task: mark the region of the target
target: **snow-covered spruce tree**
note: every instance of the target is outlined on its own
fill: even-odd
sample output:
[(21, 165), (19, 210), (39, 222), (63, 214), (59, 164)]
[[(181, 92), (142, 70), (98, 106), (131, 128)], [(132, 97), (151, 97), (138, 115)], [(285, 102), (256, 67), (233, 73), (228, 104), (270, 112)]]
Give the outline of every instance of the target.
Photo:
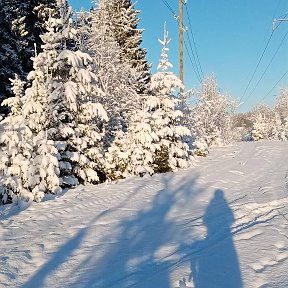
[(152, 95), (147, 98), (146, 105), (146, 109), (151, 113), (152, 121), (152, 129), (159, 138), (160, 149), (156, 149), (156, 155), (154, 159), (154, 172), (165, 172), (168, 170), (175, 170), (178, 168), (182, 168), (187, 167), (189, 159), (189, 147), (184, 141), (183, 137), (190, 135), (190, 131), (186, 127), (182, 126), (180, 120), (183, 115), (181, 111), (176, 108), (179, 101), (173, 94), (177, 89), (183, 88), (183, 85), (179, 78), (171, 72), (169, 70), (172, 66), (168, 59), (168, 54), (169, 48), (167, 47), (171, 40), (168, 37), (168, 33), (166, 30), (166, 25), (165, 23), (164, 32), (164, 39), (159, 41), (163, 46), (160, 61), (158, 67), (158, 72), (151, 77), (151, 87)]
[(22, 66), (24, 71), (26, 75), (32, 70), (33, 66), (32, 62), (31, 57), (35, 56), (35, 50), (36, 48), (36, 53), (41, 51), (42, 39), (41, 41), (40, 35), (44, 33), (45, 29), (45, 23), (48, 19), (50, 15), (54, 15), (57, 13), (56, 4), (56, 0), (36, 0), (24, 1), (14, 0), (14, 6), (12, 18), (13, 18), (12, 27), (13, 31), (17, 34), (18, 39), (21, 39), (21, 48), (20, 52), (18, 56), (21, 60)]
[(282, 122), (281, 119), (281, 118), (278, 112), (275, 109), (271, 125), (271, 131), (269, 137), (272, 140), (281, 140), (285, 141), (286, 139), (285, 126), (284, 122), (285, 120), (284, 118)]
[(265, 116), (260, 113), (255, 116), (255, 121), (253, 124), (253, 128), (251, 132), (251, 136), (253, 141), (257, 141), (265, 139), (268, 139), (269, 135), (269, 125)]
[(288, 141), (288, 117), (286, 118), (285, 118), (283, 123), (282, 124), (282, 132), (280, 137), (282, 138), (279, 140)]
[(4, 102), (12, 107), (12, 113), (4, 120), (5, 130), (0, 139), (1, 148), (0, 159), (0, 197), (3, 203), (14, 201), (19, 197), (29, 201), (40, 201), (45, 193), (58, 193), (62, 187), (75, 185), (79, 182), (100, 182), (99, 175), (102, 169), (103, 155), (101, 148), (101, 137), (97, 125), (99, 120), (107, 120), (107, 115), (101, 104), (97, 103), (95, 99), (101, 91), (97, 86), (96, 78), (89, 68), (90, 56), (80, 51), (71, 51), (66, 49), (66, 42), (76, 38), (76, 30), (72, 28), (71, 10), (65, 0), (58, 0), (57, 5), (59, 17), (50, 17), (46, 24), (47, 32), (41, 36), (44, 43), (42, 46), (43, 52), (33, 59), (34, 70), (28, 74), (28, 78), (32, 83), (23, 96), (23, 82), (16, 78), (13, 82), (14, 97)]
[[(103, 107), (98, 101), (103, 93), (99, 87), (97, 81), (96, 76), (92, 71), (92, 60), (89, 55), (80, 51), (73, 51), (67, 50), (66, 41), (70, 42), (75, 39), (75, 30), (72, 28), (71, 9), (66, 7), (66, 1), (62, 0), (63, 4), (63, 9), (60, 28), (62, 33), (61, 37), (55, 39), (63, 50), (59, 52), (56, 61), (55, 73), (53, 81), (53, 91), (49, 97), (49, 107), (51, 115), (51, 128), (48, 132), (52, 137), (61, 143), (61, 149), (60, 153), (65, 167), (71, 167), (71, 174), (84, 183), (90, 182), (97, 183), (101, 181), (100, 174), (102, 178), (102, 165), (104, 161), (102, 149), (102, 137), (100, 129), (103, 121), (107, 121), (107, 114)], [(51, 39), (49, 34), (47, 40)], [(67, 173), (70, 174), (70, 168)], [(69, 186), (69, 177), (67, 183)]]
[(288, 121), (288, 89), (286, 88), (287, 89), (282, 89), (276, 99), (275, 112), (275, 127), (272, 127), (274, 134), (278, 134), (278, 137), (273, 136), (276, 139), (285, 141), (288, 140), (287, 119)]
[(116, 0), (112, 1), (108, 0), (97, 0), (98, 5), (96, 7), (100, 14), (105, 10), (106, 20), (101, 19), (109, 23), (109, 27), (120, 48), (120, 59), (122, 63), (126, 63), (132, 66), (136, 71), (137, 80), (135, 83), (135, 88), (140, 95), (148, 91), (151, 74), (150, 73), (150, 66), (146, 59), (146, 50), (141, 47), (143, 29), (138, 29), (139, 18), (138, 16), (140, 11), (135, 9), (135, 5), (129, 0)]
[(78, 16), (77, 24), (79, 28), (79, 33), (78, 44), (80, 49), (88, 53), (93, 60), (92, 70), (96, 74), (99, 85), (105, 95), (99, 100), (103, 105), (109, 116), (109, 122), (105, 128), (106, 135), (105, 140), (106, 146), (109, 146), (114, 138), (114, 133), (119, 130), (126, 130), (130, 123), (131, 112), (141, 107), (141, 100), (133, 86), (137, 80), (137, 72), (129, 64), (120, 62), (120, 48), (113, 35), (110, 28), (108, 11), (102, 7), (103, 3), (101, 1), (96, 8), (89, 13), (82, 11)]
[[(251, 116), (251, 119), (253, 123), (253, 127), (251, 133), (251, 139), (254, 141), (258, 141), (264, 139), (271, 139), (276, 133), (273, 129), (275, 130), (275, 110), (266, 105), (262, 104), (258, 104), (254, 109)], [(278, 135), (278, 130), (277, 133)]]
[(283, 124), (284, 120), (284, 119), (288, 117), (288, 88), (284, 89), (282, 89), (276, 99), (276, 103), (275, 108), (276, 111), (279, 115), (280, 119)]
[(114, 179), (126, 177), (130, 175), (142, 175), (146, 173), (150, 174), (164, 172), (173, 171), (179, 168), (183, 168), (188, 166), (189, 155), (189, 147), (183, 140), (184, 135), (189, 135), (189, 130), (179, 124), (182, 113), (176, 107), (179, 102), (173, 94), (174, 90), (182, 87), (181, 81), (172, 73), (167, 71), (172, 65), (168, 60), (167, 53), (169, 49), (167, 47), (170, 41), (165, 29), (164, 40), (160, 41), (163, 46), (160, 64), (158, 65), (159, 72), (152, 76), (151, 86), (154, 94), (146, 97), (142, 109), (135, 110), (132, 116), (132, 120), (127, 132), (119, 131), (114, 141), (106, 154), (106, 167), (109, 178)]
[[(37, 95), (39, 99), (32, 104), (28, 99), (29, 95), (23, 96), (23, 88), (25, 83), (16, 76), (12, 83), (12, 90), (16, 96), (5, 100), (3, 103), (11, 106), (11, 112), (9, 116), (3, 120), (1, 124), (4, 125), (4, 132), (0, 138), (0, 202), (4, 203), (15, 202), (19, 197), (27, 201), (40, 201), (43, 197), (46, 190), (55, 193), (60, 192), (60, 179), (59, 162), (59, 154), (52, 141), (47, 139), (45, 131), (41, 131), (33, 132), (33, 127), (28, 126), (30, 121), (37, 118), (48, 116), (43, 109), (44, 102), (41, 95)], [(35, 114), (30, 118), (27, 112), (27, 108), (32, 109)]]
[(239, 142), (240, 141), (248, 141), (252, 140), (250, 136), (251, 136), (250, 133), (252, 129), (253, 124), (251, 120), (251, 113), (253, 112), (247, 112), (243, 113), (236, 113), (233, 118), (233, 141)]
[(221, 94), (219, 91), (216, 80), (214, 76), (211, 76), (204, 79), (201, 89), (198, 93), (198, 99), (197, 103), (191, 112), (191, 128), (195, 143), (195, 147), (194, 154), (203, 156), (207, 154), (209, 147), (213, 145), (226, 144), (230, 142), (233, 136), (232, 132), (233, 126), (233, 117), (236, 106), (236, 103), (229, 97)]
[(106, 173), (111, 181), (120, 178), (126, 178), (132, 175), (142, 176), (147, 173), (151, 175), (155, 172), (153, 169), (156, 150), (160, 150), (159, 140), (160, 140), (155, 131), (152, 130), (151, 124), (153, 120), (149, 111), (146, 109), (141, 110), (136, 110), (132, 117), (132, 122), (127, 131), (118, 131), (114, 141), (106, 154)]
[[(18, 56), (19, 45), (15, 36), (15, 33), (12, 32), (11, 24), (13, 20), (9, 17), (10, 15), (6, 13), (6, 7), (4, 1), (0, 1), (0, 39), (1, 43), (0, 48), (0, 106), (4, 99), (12, 96), (12, 92), (10, 89), (10, 83), (9, 78), (13, 77), (15, 72), (16, 73), (22, 76), (24, 73), (22, 67), (21, 62)], [(0, 107), (0, 114), (6, 112), (7, 112), (7, 108)], [(11, 11), (12, 9), (11, 5), (10, 7)]]
[[(32, 68), (32, 62), (31, 57), (35, 55), (35, 51), (34, 44), (40, 50), (41, 43), (40, 35), (44, 30), (44, 25), (49, 15), (55, 10), (56, 0), (36, 0), (26, 1), (14, 0), (12, 1), (1, 1), (0, 6), (0, 32), (1, 30), (0, 37), (1, 41), (0, 54), (0, 103), (7, 98), (13, 96), (9, 79), (13, 77), (16, 72), (23, 81)], [(1, 110), (3, 111), (3, 106)]]

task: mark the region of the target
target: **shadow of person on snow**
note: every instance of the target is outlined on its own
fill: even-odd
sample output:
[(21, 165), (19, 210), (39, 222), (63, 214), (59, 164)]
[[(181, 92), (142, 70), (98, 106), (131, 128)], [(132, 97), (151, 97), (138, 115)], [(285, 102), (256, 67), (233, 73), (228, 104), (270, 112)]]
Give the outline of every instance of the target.
[(191, 270), (189, 281), (193, 280), (195, 288), (213, 288), (226, 287), (241, 288), (243, 286), (237, 253), (235, 249), (231, 232), (231, 226), (235, 220), (232, 212), (224, 196), (224, 192), (221, 190), (216, 190), (213, 198), (207, 208), (203, 217), (203, 221), (207, 229), (207, 235), (204, 240), (196, 241), (191, 246), (187, 246)]

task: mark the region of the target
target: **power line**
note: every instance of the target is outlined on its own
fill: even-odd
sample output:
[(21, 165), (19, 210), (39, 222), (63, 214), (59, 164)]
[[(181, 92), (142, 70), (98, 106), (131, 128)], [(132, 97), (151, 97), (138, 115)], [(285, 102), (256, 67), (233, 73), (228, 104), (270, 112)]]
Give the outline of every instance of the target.
[[(276, 29), (274, 29), (271, 33), (269, 38), (262, 53), (260, 58), (252, 74), (248, 83), (240, 100), (240, 103), (243, 100), (246, 94), (249, 87), (250, 87), (251, 83), (254, 78), (256, 73), (265, 54), (273, 36), (275, 31), (281, 24), (281, 22), (280, 22), (276, 25)], [(287, 14), (283, 16), (286, 17), (288, 16), (288, 12)], [(246, 100), (247, 101), (249, 97), (247, 97)]]
[(240, 102), (242, 101), (246, 94), (249, 87), (250, 87), (252, 80), (253, 80), (256, 73), (264, 56), (269, 45), (273, 36), (274, 32), (275, 31), (272, 31), (270, 36), (263, 51), (259, 60), (252, 74), (248, 83), (240, 100)]
[(191, 64), (193, 68), (195, 74), (200, 84), (202, 83), (202, 82), (201, 78), (197, 72), (197, 70), (194, 65), (192, 58), (189, 51), (185, 40), (184, 41), (184, 45), (186, 50)]
[(273, 89), (269, 90), (269, 92), (263, 96), (261, 100), (264, 100), (276, 87), (281, 81), (288, 73), (288, 70), (287, 70), (276, 83), (272, 88)]
[[(190, 55), (190, 61), (192, 65), (194, 71), (198, 79), (202, 79), (203, 77), (200, 72), (199, 69), (192, 46), (189, 34), (187, 34), (187, 37), (189, 45), (192, 55), (192, 58), (191, 55), (188, 49), (187, 44), (186, 46), (187, 54)], [(202, 80), (200, 80), (200, 83), (202, 83)], [(193, 57), (193, 61), (192, 59)]]
[[(190, 53), (186, 42), (184, 38), (184, 45), (189, 59), (195, 74), (200, 84), (201, 83), (202, 83), (201, 77), (197, 65), (195, 67), (195, 65), (193, 61)], [(180, 23), (179, 18), (175, 13), (173, 9), (170, 5), (166, 0), (161, 0), (163, 3), (173, 15), (174, 19), (176, 19), (179, 27), (179, 29), (181, 25), (182, 26), (181, 29), (182, 29), (185, 31), (186, 31), (185, 26)], [(191, 49), (192, 53), (194, 53), (192, 48), (192, 44), (188, 34), (188, 39)], [(197, 63), (195, 59), (195, 54), (194, 56), (194, 60), (196, 64), (198, 64)]]
[[(185, 48), (187, 52), (190, 62), (199, 82), (202, 83), (201, 76), (195, 55), (190, 38), (189, 33), (186, 34), (188, 39), (189, 45), (191, 51), (191, 55), (190, 53), (187, 45), (185, 41)], [(186, 31), (187, 33), (187, 28), (183, 25), (183, 21), (180, 20), (183, 19), (183, 13), (181, 18), (180, 16), (181, 19), (178, 19), (181, 21), (178, 21), (180, 30), (180, 35), (181, 33), (181, 32)], [(180, 0), (179, 2), (180, 7), (183, 7), (182, 5), (184, 4), (187, 10), (187, 5), (186, 7), (187, 1)], [(192, 53), (192, 58), (191, 56)], [(180, 8), (182, 9), (184, 8)], [(193, 61), (192, 59), (193, 57)]]
[[(278, 17), (281, 18), (286, 18), (288, 15), (288, 13), (284, 13), (286, 14), (282, 14), (281, 16)], [(281, 23), (278, 23), (276, 27), (277, 29)], [(274, 17), (273, 16), (273, 18), (274, 18)]]
[[(199, 68), (199, 70), (201, 71), (201, 75), (203, 79), (204, 75), (200, 61), (199, 56), (197, 50), (195, 39), (191, 23), (189, 11), (187, 7), (187, 3), (186, 2), (185, 8), (188, 21), (189, 27), (188, 32), (190, 31), (192, 38), (194, 48), (197, 61)], [(188, 36), (190, 35), (188, 34), (187, 34)], [(192, 47), (191, 50), (193, 50)]]
[(273, 20), (275, 18), (276, 14), (277, 13), (280, 6), (281, 0), (278, 0), (278, 5), (276, 7), (275, 11), (273, 15)]
[(164, 4), (170, 11), (173, 15), (175, 17), (176, 17), (176, 13), (175, 12), (168, 2), (166, 0), (162, 0), (162, 1)]
[(288, 31), (284, 36), (282, 40), (274, 54), (269, 63), (262, 74), (258, 81), (246, 99), (245, 98), (244, 104), (248, 99), (255, 91), (259, 85), (265, 75), (272, 63), (280, 49), (284, 43), (285, 40), (288, 34)]

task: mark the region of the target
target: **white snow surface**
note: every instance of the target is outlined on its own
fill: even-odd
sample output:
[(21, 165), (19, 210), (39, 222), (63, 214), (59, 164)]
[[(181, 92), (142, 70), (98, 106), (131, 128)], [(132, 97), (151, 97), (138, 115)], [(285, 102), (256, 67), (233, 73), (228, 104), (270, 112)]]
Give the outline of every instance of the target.
[(205, 158), (199, 158), (194, 167), (174, 173), (134, 178), (96, 186), (80, 186), (63, 194), (43, 202), (17, 206), (7, 205), (0, 207), (0, 287), (38, 288), (42, 287), (93, 288), (132, 287), (151, 288), (202, 287), (206, 288), (269, 287), (288, 287), (288, 175), (288, 142), (251, 142), (234, 144), (228, 147), (216, 148)]

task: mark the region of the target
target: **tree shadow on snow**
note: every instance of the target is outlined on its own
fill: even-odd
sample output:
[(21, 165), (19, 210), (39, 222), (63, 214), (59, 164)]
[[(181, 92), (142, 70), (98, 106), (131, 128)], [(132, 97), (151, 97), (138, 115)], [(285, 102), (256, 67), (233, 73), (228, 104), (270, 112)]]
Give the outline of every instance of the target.
[[(81, 249), (81, 245), (85, 238), (89, 236), (89, 230), (91, 225), (92, 225), (108, 214), (112, 212), (117, 209), (117, 205), (116, 207), (109, 209), (105, 210), (94, 217), (85, 228), (79, 229), (77, 233), (62, 245), (56, 252), (52, 254), (50, 259), (45, 263), (32, 275), (28, 281), (21, 286), (21, 288), (32, 288), (49, 287), (45, 283), (46, 279), (57, 272), (58, 268), (60, 270), (62, 265), (68, 263), (73, 254), (79, 249)], [(136, 194), (134, 191), (128, 198), (121, 202), (118, 206), (122, 205)], [(66, 275), (67, 279), (65, 279), (69, 284), (69, 279), (71, 275)], [(59, 283), (59, 285), (54, 287), (63, 287), (63, 283)], [(75, 286), (79, 287), (77, 284)]]
[(175, 236), (177, 229), (175, 221), (175, 217), (169, 217), (170, 213), (176, 205), (182, 205), (178, 202), (182, 202), (193, 198), (197, 192), (193, 191), (195, 184), (195, 177), (191, 180), (178, 183), (177, 189), (172, 189), (176, 186), (170, 184), (174, 176), (171, 172), (163, 177), (164, 188), (156, 194), (150, 206), (139, 211), (134, 216), (126, 218), (119, 223), (116, 229), (120, 233), (115, 237), (110, 235), (105, 237), (101, 242), (106, 243), (111, 242), (111, 237), (114, 242), (100, 259), (87, 259), (78, 266), (94, 267), (92, 270), (81, 277), (75, 287), (80, 287), (91, 288), (95, 287), (100, 288), (114, 287), (121, 288), (135, 287), (140, 288), (167, 288), (171, 287), (170, 282), (170, 273), (169, 268), (176, 262), (169, 255), (177, 252), (179, 242), (174, 242)]
[[(144, 288), (172, 288), (170, 281), (171, 272), (180, 263), (179, 258), (191, 264), (191, 273), (190, 277), (196, 288), (242, 287), (241, 275), (236, 252), (234, 246), (230, 228), (234, 220), (234, 216), (225, 199), (223, 191), (217, 190), (203, 217), (203, 221), (207, 229), (207, 236), (204, 240), (193, 242), (189, 244), (182, 244), (187, 237), (180, 213), (188, 211), (187, 215), (191, 216), (191, 203), (201, 196), (202, 189), (196, 186), (196, 177), (188, 180), (171, 173), (158, 176), (161, 181), (161, 190), (157, 192), (151, 202), (143, 203), (141, 210), (134, 212), (129, 216), (120, 219), (118, 223), (106, 229), (103, 237), (93, 243), (93, 233), (97, 233), (98, 228), (103, 217), (108, 216), (110, 220), (114, 214), (116, 219), (126, 202), (134, 208), (134, 201), (140, 201), (136, 196), (142, 193), (147, 193), (147, 200), (151, 199), (144, 181), (138, 181), (144, 187), (137, 187), (130, 196), (113, 208), (104, 211), (92, 219), (86, 227), (81, 229), (55, 252), (51, 257), (21, 288), (44, 287), (46, 279), (52, 277), (63, 265), (71, 267), (62, 278), (66, 282), (54, 287), (87, 288), (127, 288), (131, 287)], [(80, 259), (76, 258), (77, 263), (70, 261), (77, 249), (77, 254), (81, 253), (81, 244), (89, 238), (91, 251), (95, 250)], [(186, 287), (185, 279), (183, 279), (181, 287)], [(201, 217), (189, 220), (197, 220)]]
[[(235, 249), (232, 237), (231, 226), (235, 220), (232, 212), (224, 196), (224, 192), (221, 190), (216, 190), (213, 198), (207, 208), (203, 217), (203, 221), (207, 229), (207, 235), (204, 240), (197, 241), (190, 245), (182, 246), (183, 251), (187, 251), (186, 257), (189, 259), (191, 270), (189, 281), (193, 281), (195, 288), (211, 288), (228, 287), (239, 288), (243, 287), (240, 269), (236, 250)], [(185, 280), (185, 277), (182, 282), (183, 286), (181, 287), (186, 287)]]
[(77, 234), (68, 241), (54, 254), (50, 260), (43, 265), (41, 267), (25, 284), (20, 287), (22, 288), (43, 287), (45, 281), (48, 276), (55, 271), (57, 271), (63, 263), (65, 263), (73, 253), (76, 249), (80, 247), (82, 241), (86, 234), (86, 229), (81, 229)]
[[(44, 285), (46, 278), (54, 273), (59, 269), (61, 269), (61, 265), (68, 261), (75, 251), (80, 248), (82, 242), (86, 236), (88, 232), (89, 228), (88, 227), (79, 230), (76, 234), (72, 237), (54, 253), (52, 255), (50, 259), (37, 270), (35, 274), (23, 285), (22, 284), (21, 288), (44, 287), (48, 287)], [(93, 222), (102, 217), (105, 212), (103, 212), (93, 219)], [(60, 282), (58, 287), (62, 287)]]

